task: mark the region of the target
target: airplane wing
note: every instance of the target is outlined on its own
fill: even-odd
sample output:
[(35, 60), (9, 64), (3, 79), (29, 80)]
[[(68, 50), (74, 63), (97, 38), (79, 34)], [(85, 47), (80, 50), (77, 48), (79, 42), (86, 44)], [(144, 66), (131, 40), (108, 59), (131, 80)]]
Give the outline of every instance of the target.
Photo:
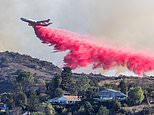
[(42, 23), (51, 21), (49, 20), (51, 19), (46, 19), (48, 20), (37, 21), (37, 23)]
[(32, 22), (36, 22), (33, 20), (24, 18), (20, 18), (22, 21), (30, 23)]

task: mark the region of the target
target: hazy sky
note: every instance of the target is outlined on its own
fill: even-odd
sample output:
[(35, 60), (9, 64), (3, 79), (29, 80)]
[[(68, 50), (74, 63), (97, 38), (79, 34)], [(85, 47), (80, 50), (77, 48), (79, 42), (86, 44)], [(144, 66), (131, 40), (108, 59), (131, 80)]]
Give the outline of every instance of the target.
[(115, 45), (115, 47), (130, 47), (133, 49), (144, 50), (148, 50), (154, 53), (154, 17), (154, 0), (45, 0), (41, 1), (35, 0), (0, 0), (0, 36), (0, 51), (6, 51), (6, 50), (19, 52), (23, 54), (27, 54), (41, 59), (50, 61), (57, 65), (61, 67), (62, 63), (63, 57), (66, 53), (60, 53), (52, 54), (52, 48), (42, 44), (35, 36), (33, 30), (24, 23), (19, 20), (20, 17), (28, 17), (34, 19), (42, 19), (51, 18), (54, 24), (52, 26), (54, 27), (67, 29), (71, 31), (77, 32), (82, 34), (86, 34), (98, 37), (97, 41), (101, 41), (102, 45), (104, 44)]

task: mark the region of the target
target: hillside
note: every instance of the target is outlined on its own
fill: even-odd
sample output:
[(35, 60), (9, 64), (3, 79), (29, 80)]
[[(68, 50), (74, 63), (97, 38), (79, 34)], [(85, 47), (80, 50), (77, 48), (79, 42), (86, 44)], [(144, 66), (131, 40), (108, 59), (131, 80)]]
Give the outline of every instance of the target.
[[(151, 111), (153, 111), (154, 93), (153, 94), (154, 88), (154, 76), (146, 76), (142, 78), (137, 77), (133, 76), (127, 76), (121, 75), (117, 77), (113, 76), (108, 77), (101, 74), (96, 74), (92, 73), (88, 74), (82, 73), (75, 73), (71, 74), (71, 69), (66, 67), (63, 70), (54, 65), (50, 62), (43, 61), (26, 55), (22, 55), (18, 53), (10, 52), (6, 51), (0, 53), (0, 96), (3, 103), (7, 103), (10, 108), (10, 112), (16, 112), (16, 108), (14, 108), (14, 103), (16, 107), (20, 106), (21, 108), (20, 112), (24, 113), (26, 109), (22, 109), (22, 105), (18, 105), (18, 96), (23, 96), (25, 100), (25, 103), (28, 103), (25, 108), (29, 111), (42, 111), (42, 109), (37, 109), (38, 103), (41, 108), (41, 103), (52, 97), (63, 94), (65, 92), (71, 95), (78, 95), (83, 97), (83, 102), (73, 105), (66, 106), (66, 109), (62, 104), (57, 106), (63, 108), (66, 110), (70, 110), (74, 113), (74, 106), (83, 106), (84, 100), (88, 100), (84, 104), (89, 103), (98, 113), (98, 109), (100, 106), (100, 104), (107, 107), (110, 113), (114, 112), (110, 110), (117, 108), (115, 107), (108, 107), (108, 105), (112, 105), (116, 105), (116, 102), (112, 101), (112, 104), (109, 102), (105, 104), (102, 100), (96, 98), (99, 91), (105, 88), (113, 89), (115, 90), (119, 90), (119, 84), (121, 81), (125, 82), (126, 88), (130, 90), (134, 87), (140, 86), (146, 93), (146, 97), (141, 104), (133, 106), (129, 105), (126, 101), (122, 102), (118, 101), (117, 107), (122, 107), (123, 111), (127, 112), (132, 111), (130, 112), (142, 113), (146, 108), (144, 107), (150, 107), (147, 104), (147, 99), (151, 104)], [(33, 74), (32, 80), (27, 78), (28, 82), (21, 77), (22, 72), (25, 73), (29, 72)], [(4, 96), (6, 94), (13, 97), (8, 97), (12, 100), (10, 104), (8, 100), (5, 100)], [(60, 112), (56, 105), (53, 104), (53, 107), (57, 113)], [(113, 111), (119, 113), (120, 108)], [(51, 80), (56, 74), (60, 74), (57, 76), (51, 81)], [(36, 100), (31, 105), (32, 100)], [(32, 75), (28, 73), (27, 75)], [(31, 80), (33, 82), (31, 85)], [(33, 107), (34, 103), (36, 105)], [(33, 108), (32, 110), (29, 108)]]
[[(55, 74), (61, 74), (61, 69), (54, 65), (50, 62), (40, 60), (27, 55), (22, 55), (18, 53), (11, 52), (5, 51), (7, 52), (0, 52), (0, 91), (4, 91), (6, 90), (8, 91), (11, 87), (12, 86), (11, 84), (12, 82), (15, 78), (16, 77), (14, 73), (18, 70), (26, 71), (27, 72), (31, 72), (34, 76), (37, 81), (42, 80), (49, 81), (53, 78)], [(100, 86), (103, 86), (104, 84), (117, 85), (119, 84), (120, 80), (124, 77), (127, 82), (134, 82), (134, 83), (144, 87), (154, 87), (153, 81), (154, 83), (154, 77), (152, 76), (149, 77), (139, 78), (131, 76), (125, 76), (113, 77), (115, 76), (109, 77), (104, 76), (101, 74), (97, 74), (89, 73), (91, 74), (80, 73), (82, 74), (77, 73), (73, 73), (73, 77), (76, 79), (78, 79), (78, 77), (87, 76), (91, 79), (99, 82)]]
[(33, 58), (30, 56), (26, 55), (22, 55), (18, 53), (11, 52), (5, 51), (7, 52), (1, 52), (0, 55), (0, 93), (5, 92), (12, 90), (13, 87), (12, 82), (15, 79), (16, 75), (14, 73), (18, 70), (29, 72), (31, 72), (34, 76), (36, 81), (43, 80), (48, 81), (52, 79), (55, 74), (59, 74), (61, 73), (61, 69), (52, 64), (52, 63)]
[(25, 71), (30, 72), (33, 74), (34, 74), (34, 76), (38, 78), (38, 79), (43, 77), (43, 79), (48, 80), (50, 80), (56, 73), (60, 73), (61, 72), (60, 68), (57, 67), (51, 63), (50, 62), (42, 61), (38, 59), (33, 58), (27, 55), (22, 55), (18, 53), (16, 53), (5, 51), (7, 52), (1, 52), (0, 55), (0, 81), (7, 80), (9, 81), (10, 80), (14, 78), (13, 75), (13, 73), (17, 71), (17, 70), (21, 70)]

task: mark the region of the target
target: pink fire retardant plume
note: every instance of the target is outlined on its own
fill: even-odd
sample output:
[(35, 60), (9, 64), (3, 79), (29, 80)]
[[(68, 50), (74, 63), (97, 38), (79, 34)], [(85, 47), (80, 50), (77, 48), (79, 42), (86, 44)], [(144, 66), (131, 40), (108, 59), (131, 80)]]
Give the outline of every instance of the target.
[(72, 67), (70, 68), (75, 69), (79, 67), (85, 67), (91, 64), (93, 65), (93, 69), (102, 67), (104, 69), (109, 69), (116, 66), (125, 66), (130, 70), (139, 75), (141, 75), (145, 72), (152, 70), (154, 70), (154, 58), (149, 56), (144, 55), (140, 53), (133, 53), (118, 49), (113, 48), (111, 47), (99, 46), (95, 44), (88, 42), (83, 39), (84, 36), (71, 32), (60, 29), (51, 28), (40, 26), (35, 26), (34, 29), (37, 36), (43, 43), (48, 44), (54, 46), (54, 49), (58, 51), (64, 51), (69, 50), (69, 52), (64, 58), (64, 65), (67, 66)]

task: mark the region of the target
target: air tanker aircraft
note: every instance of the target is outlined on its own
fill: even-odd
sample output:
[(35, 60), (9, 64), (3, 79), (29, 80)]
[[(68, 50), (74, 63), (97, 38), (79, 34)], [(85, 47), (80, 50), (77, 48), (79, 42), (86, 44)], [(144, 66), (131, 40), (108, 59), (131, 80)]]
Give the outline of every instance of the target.
[(39, 21), (31, 20), (33, 19), (20, 18), (22, 21), (27, 22), (29, 26), (47, 26), (51, 24), (53, 24), (49, 22), (50, 20), (50, 19)]

